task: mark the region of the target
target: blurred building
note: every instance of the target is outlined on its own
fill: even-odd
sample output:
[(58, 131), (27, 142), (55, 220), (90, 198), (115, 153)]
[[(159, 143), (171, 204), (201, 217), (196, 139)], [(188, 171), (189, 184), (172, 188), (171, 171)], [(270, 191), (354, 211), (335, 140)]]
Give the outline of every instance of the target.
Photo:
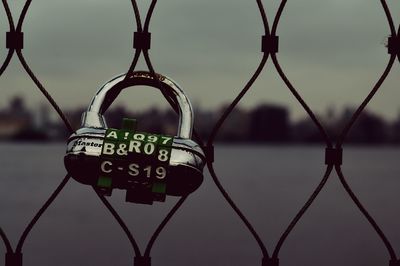
[(249, 116), (250, 122), (250, 126), (249, 130), (250, 134), (250, 141), (261, 142), (285, 142), (289, 141), (289, 137), (290, 127), (288, 113), (287, 109), (284, 107), (276, 105), (270, 105), (264, 104), (257, 107), (250, 112)]
[(31, 112), (26, 108), (24, 101), (21, 97), (15, 97), (10, 101), (10, 105), (6, 109), (0, 110), (0, 138), (3, 139), (11, 138), (20, 133), (29, 130), (33, 125), (33, 120)]
[[(244, 110), (239, 107), (235, 107), (229, 115), (224, 122), (217, 133), (216, 140), (226, 142), (243, 142), (248, 140), (249, 134), (249, 116), (248, 112)], [(212, 120), (209, 120), (209, 128), (211, 132), (211, 128), (212, 129), (223, 114), (225, 112), (229, 105), (227, 105), (222, 108), (220, 108), (218, 112), (216, 112)]]

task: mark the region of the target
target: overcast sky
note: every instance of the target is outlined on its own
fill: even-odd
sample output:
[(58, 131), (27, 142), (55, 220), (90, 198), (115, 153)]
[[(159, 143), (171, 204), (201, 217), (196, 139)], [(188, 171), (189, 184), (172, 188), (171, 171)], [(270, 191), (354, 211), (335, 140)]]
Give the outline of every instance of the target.
[[(389, 31), (385, 16), (378, 0), (289, 0), (278, 29), (281, 44), (278, 58), (287, 74), (312, 108), (322, 115), (329, 106), (340, 110), (345, 106), (354, 106), (360, 103), (384, 69), (389, 57), (385, 45)], [(255, 0), (204, 0), (198, 1), (164, 0), (158, 2), (150, 28), (153, 37), (150, 55), (157, 71), (169, 76), (182, 85), (192, 102), (204, 108), (213, 109), (232, 100), (251, 76), (261, 59), (260, 42), (263, 29)], [(90, 0), (34, 0), (24, 24), (25, 47), (23, 51), (30, 66), (63, 109), (87, 105), (99, 86), (112, 77), (127, 70), (132, 58), (132, 33), (136, 28), (130, 1)], [(247, 96), (241, 101), (241, 106), (248, 108), (263, 102), (283, 104), (289, 107), (293, 118), (301, 117), (305, 114), (278, 76), (269, 61), (267, 66)], [(1, 92), (0, 107), (4, 107), (15, 94), (25, 96), (29, 105), (33, 106), (45, 101), (14, 56), (12, 64), (0, 79)], [(381, 90), (371, 103), (370, 109), (391, 119), (397, 118), (400, 108), (400, 84), (399, 65), (397, 61), (395, 66)], [(133, 111), (155, 105), (167, 106), (156, 90), (143, 87), (131, 89), (119, 97), (118, 102), (129, 104)], [(400, 17), (400, 4), (398, 0), (387, 0), (397, 25)], [(271, 25), (279, 0), (270, 0), (265, 2)], [(9, 1), (15, 15), (19, 15), (23, 0)], [(3, 42), (8, 26), (2, 9), (0, 20)], [(141, 1), (140, 5), (143, 18), (150, 0)], [(0, 58), (4, 60), (7, 50), (1, 45)], [(137, 69), (145, 68), (142, 62)]]

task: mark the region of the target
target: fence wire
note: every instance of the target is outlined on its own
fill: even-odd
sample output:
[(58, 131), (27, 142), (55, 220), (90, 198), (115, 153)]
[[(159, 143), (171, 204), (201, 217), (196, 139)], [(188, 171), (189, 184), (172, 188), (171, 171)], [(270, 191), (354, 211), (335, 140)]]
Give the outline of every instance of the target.
[[(254, 73), (237, 96), (232, 101), (217, 121), (205, 143), (201, 142), (203, 138), (194, 130), (194, 137), (206, 154), (206, 163), (214, 183), (230, 206), (242, 221), (247, 229), (255, 239), (262, 253), (262, 266), (279, 266), (279, 253), (287, 238), (325, 186), (334, 169), (335, 170), (343, 187), (354, 203), (377, 233), (389, 253), (389, 266), (400, 266), (400, 262), (389, 240), (377, 223), (362, 204), (348, 183), (341, 167), (342, 161), (343, 146), (348, 133), (363, 111), (387, 78), (396, 60), (400, 61), (400, 26), (396, 29), (390, 10), (385, 0), (380, 1), (389, 26), (390, 36), (388, 40), (388, 47), (389, 59), (385, 69), (376, 83), (342, 130), (337, 140), (333, 141), (321, 123), (286, 75), (277, 57), (279, 42), (277, 31), (283, 13), (286, 8), (287, 0), (282, 0), (276, 12), (271, 29), (269, 25), (266, 11), (261, 0), (256, 0), (264, 30), (261, 49), (262, 53), (261, 59)], [(271, 255), (258, 233), (222, 185), (214, 168), (214, 144), (216, 137), (226, 120), (256, 81), (266, 65), (269, 57), (278, 74), (289, 90), (311, 119), (318, 130), (326, 145), (326, 151), (325, 155), (326, 169), (320, 182), (311, 195), (283, 232), (276, 245)], [(0, 77), (5, 72), (15, 54), (29, 77), (58, 114), (70, 134), (75, 132), (68, 119), (55, 101), (34, 73), (26, 61), (22, 52), (23, 48), (23, 34), (22, 27), (32, 1), (27, 0), (15, 25), (13, 16), (6, 0), (2, 0), (3, 7), (6, 14), (9, 26), (9, 31), (6, 36), (8, 52), (6, 57), (0, 68)], [(129, 228), (105, 197), (93, 188), (95, 193), (114, 218), (126, 235), (132, 247), (136, 266), (151, 266), (151, 249), (163, 229), (185, 201), (187, 196), (181, 197), (155, 230), (147, 244), (143, 254)], [(22, 256), (24, 244), (30, 232), (42, 215), (58, 196), (70, 179), (70, 175), (66, 175), (58, 186), (24, 229), (14, 250), (5, 231), (0, 226), (0, 236), (5, 246), (6, 252), (6, 266), (22, 266)], [(150, 36), (150, 23), (153, 16), (153, 12), (157, 5), (157, 0), (152, 0), (148, 9), (143, 23), (136, 0), (131, 0), (137, 30), (135, 34)], [(134, 52), (127, 73), (133, 73), (142, 54), (148, 69), (155, 81), (159, 81), (149, 53), (150, 47), (134, 46)], [(159, 82), (158, 87), (173, 109), (177, 112), (177, 104), (173, 96)], [(116, 91), (105, 105), (107, 109), (120, 92)]]

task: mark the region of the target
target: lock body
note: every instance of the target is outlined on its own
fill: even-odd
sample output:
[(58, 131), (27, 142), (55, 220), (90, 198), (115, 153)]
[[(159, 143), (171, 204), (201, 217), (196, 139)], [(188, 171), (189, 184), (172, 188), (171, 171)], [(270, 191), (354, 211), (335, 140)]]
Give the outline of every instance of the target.
[[(129, 175), (130, 169), (134, 163), (146, 168), (146, 159), (135, 159), (131, 160), (127, 159), (119, 165), (113, 161), (102, 158), (102, 151), (106, 129), (85, 128), (81, 128), (68, 139), (67, 152), (64, 160), (67, 171), (77, 181), (86, 185), (97, 186), (101, 176), (113, 172), (118, 172), (119, 178), (113, 178), (112, 183), (109, 189), (119, 189), (130, 190), (147, 184), (151, 185), (158, 178), (137, 178)], [(162, 180), (166, 187), (165, 194), (175, 196), (183, 196), (191, 193), (197, 189), (201, 184), (203, 180), (203, 175), (202, 170), (204, 166), (204, 156), (203, 152), (197, 143), (189, 139), (184, 139), (175, 137), (171, 146), (171, 153), (168, 165), (165, 167), (168, 173), (166, 177)]]

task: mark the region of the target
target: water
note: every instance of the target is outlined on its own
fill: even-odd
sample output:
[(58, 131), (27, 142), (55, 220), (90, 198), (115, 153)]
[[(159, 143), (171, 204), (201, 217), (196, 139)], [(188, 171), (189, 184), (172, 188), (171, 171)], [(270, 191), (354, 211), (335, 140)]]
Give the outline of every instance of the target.
[[(271, 253), (281, 233), (319, 182), (325, 169), (323, 147), (249, 146), (217, 146), (215, 167), (225, 187), (259, 232)], [(103, 265), (124, 266), (133, 265), (133, 252), (125, 235), (91, 189), (71, 180), (58, 198), (34, 227), (24, 246), (24, 265), (58, 266)], [(219, 193), (207, 172), (203, 186), (191, 196), (161, 234), (152, 251), (152, 265), (175, 266), (224, 266), (261, 265), (261, 253), (253, 239)], [(376, 234), (350, 200), (338, 181), (336, 174), (332, 174), (325, 188), (282, 247), (280, 255), (281, 265), (290, 266), (373, 266), (388, 265), (388, 254)], [(66, 174), (63, 165), (64, 144), (29, 145), (1, 144), (0, 207), (0, 224), (7, 233), (15, 246), (20, 234), (27, 223)], [(345, 147), (343, 171), (356, 193), (393, 243), (395, 249), (400, 252), (400, 232), (399, 197), (400, 181), (399, 148), (377, 148)], [(115, 191), (110, 201), (120, 213), (143, 249), (152, 232), (176, 201), (176, 198), (169, 198), (166, 203), (156, 203), (152, 206), (124, 203), (124, 192)], [(0, 261), (4, 259), (4, 252), (0, 252)]]

